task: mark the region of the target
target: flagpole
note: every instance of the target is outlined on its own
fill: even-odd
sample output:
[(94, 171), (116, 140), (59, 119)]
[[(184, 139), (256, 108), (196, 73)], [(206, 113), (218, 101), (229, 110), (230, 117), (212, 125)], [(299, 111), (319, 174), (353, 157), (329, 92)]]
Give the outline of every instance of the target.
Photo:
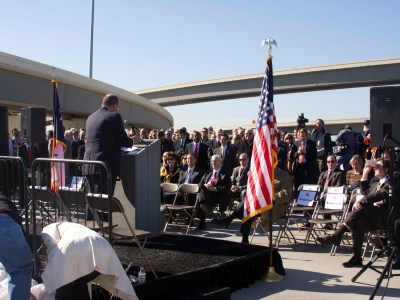
[[(273, 245), (272, 240), (273, 212), (273, 208), (269, 210), (269, 217), (268, 221), (269, 225), (269, 265), (267, 273), (266, 273), (261, 279), (267, 282), (279, 282), (283, 280), (285, 276), (279, 275), (281, 274), (276, 273), (273, 262)], [(278, 46), (275, 40), (270, 37), (267, 39), (262, 42), (262, 46), (263, 48), (266, 44), (268, 47), (268, 57), (271, 57), (272, 47), (272, 45)], [(273, 186), (274, 182), (272, 182)]]

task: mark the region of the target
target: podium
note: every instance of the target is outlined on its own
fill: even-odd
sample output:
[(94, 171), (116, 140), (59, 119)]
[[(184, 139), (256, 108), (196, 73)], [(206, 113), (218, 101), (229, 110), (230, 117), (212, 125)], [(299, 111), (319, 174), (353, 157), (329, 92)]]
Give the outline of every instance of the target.
[[(121, 155), (120, 176), (120, 181), (117, 181), (114, 194), (121, 202), (128, 218), (134, 228), (151, 232), (150, 238), (160, 236), (160, 197), (161, 193), (160, 186), (160, 142), (157, 140), (144, 140), (147, 144), (141, 143), (134, 146), (138, 148), (131, 152), (125, 153)], [(124, 224), (125, 222), (119, 214), (113, 214), (113, 223), (118, 224)]]

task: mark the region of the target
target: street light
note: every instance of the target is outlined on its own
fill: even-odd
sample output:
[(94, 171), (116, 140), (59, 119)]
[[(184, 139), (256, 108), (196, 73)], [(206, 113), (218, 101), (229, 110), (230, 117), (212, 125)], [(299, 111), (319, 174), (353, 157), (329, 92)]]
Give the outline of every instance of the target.
[(95, 0), (92, 0), (92, 6), (91, 23), (91, 33), (90, 50), (90, 64), (89, 77), (92, 78), (93, 68), (93, 42), (94, 24), (94, 4)]

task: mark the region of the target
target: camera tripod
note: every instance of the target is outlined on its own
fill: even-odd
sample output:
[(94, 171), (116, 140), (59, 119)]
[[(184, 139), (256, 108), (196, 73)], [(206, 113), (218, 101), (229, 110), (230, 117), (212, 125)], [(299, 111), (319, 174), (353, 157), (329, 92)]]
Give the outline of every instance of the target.
[[(389, 278), (395, 276), (399, 276), (400, 274), (392, 274), (392, 264), (396, 254), (398, 251), (398, 247), (389, 245), (390, 243), (384, 247), (379, 253), (375, 254), (369, 262), (350, 280), (355, 283), (357, 279), (369, 268), (381, 274), (380, 275), (372, 293), (368, 299), (374, 299), (375, 296), (380, 287), (381, 284), (384, 278)], [(385, 253), (389, 253), (388, 259), (386, 264), (383, 270), (381, 271), (374, 267), (373, 265), (378, 259), (382, 257)]]

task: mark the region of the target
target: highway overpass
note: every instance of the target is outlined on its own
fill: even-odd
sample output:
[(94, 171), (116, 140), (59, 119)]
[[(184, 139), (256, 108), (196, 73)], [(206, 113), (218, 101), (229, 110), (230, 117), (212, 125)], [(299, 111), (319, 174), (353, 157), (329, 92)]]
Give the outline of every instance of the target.
[[(327, 90), (378, 86), (400, 84), (400, 58), (385, 59), (369, 61), (345, 63), (312, 67), (292, 69), (281, 71), (274, 71), (274, 94), (281, 94)], [(259, 96), (264, 73), (253, 74), (186, 83), (149, 89), (134, 91), (134, 93), (142, 96), (164, 107), (197, 103)]]
[[(26, 107), (46, 108), (48, 116), (52, 114), (52, 88), (51, 79), (56, 79), (58, 83), (58, 91), (64, 120), (81, 119), (79, 127), (83, 127), (87, 116), (99, 108), (104, 94), (111, 93), (118, 95), (120, 108), (119, 112), (124, 120), (128, 120), (138, 126), (152, 128), (167, 128), (173, 125), (173, 117), (167, 110), (143, 97), (117, 87), (87, 77), (12, 55), (0, 51), (0, 106), (6, 106), (12, 115), (18, 115), (20, 109)], [(20, 128), (17, 116), (10, 126)]]

